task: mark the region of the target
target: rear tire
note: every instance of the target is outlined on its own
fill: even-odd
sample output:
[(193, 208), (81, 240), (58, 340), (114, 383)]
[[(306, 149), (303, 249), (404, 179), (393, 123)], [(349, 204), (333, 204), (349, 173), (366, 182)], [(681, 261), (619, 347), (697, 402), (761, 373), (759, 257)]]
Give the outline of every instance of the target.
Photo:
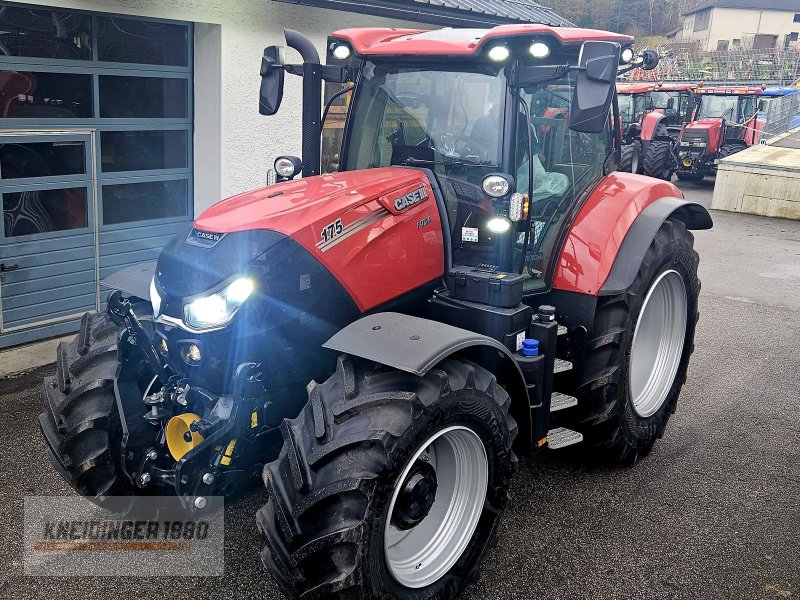
[(619, 172), (636, 173), (640, 170), (640, 147), (638, 143), (634, 142), (629, 144), (624, 144), (621, 149), (621, 160), (618, 169)]
[(644, 166), (643, 171), (645, 175), (669, 181), (670, 180), (674, 169), (672, 149), (672, 141), (656, 139), (651, 142), (644, 157)]
[[(285, 595), (291, 598), (453, 598), (477, 575), (478, 566), (496, 534), (497, 526), (509, 499), (509, 486), (517, 463), (511, 447), (518, 428), (509, 414), (510, 398), (488, 371), (468, 361), (448, 358), (422, 377), (342, 356), (336, 373), (323, 384), (309, 384), (309, 402), (298, 417), (283, 422), (284, 445), (277, 459), (264, 468), (264, 481), (270, 498), (255, 518), (266, 542), (261, 558)], [(469, 533), (469, 519), (460, 520), (462, 541), (453, 554), (420, 553), (420, 565), (412, 565), (404, 576), (401, 563), (416, 552), (398, 553), (399, 542), (387, 525), (395, 522), (389, 506), (394, 506), (395, 490), (408, 481), (407, 469), (420, 461), (414, 460), (433, 437), (449, 435), (453, 431), (463, 432), (464, 448), (484, 448), (486, 461), (485, 500), (477, 494), (465, 495), (465, 501), (476, 498), (474, 531)], [(444, 524), (437, 529), (436, 514), (451, 515), (440, 503), (443, 475), (439, 473), (436, 500), (426, 517), (403, 534), (426, 540), (448, 540)], [(462, 469), (471, 461), (461, 461)]]
[[(698, 315), (698, 301), (700, 282), (697, 276), (699, 257), (693, 246), (693, 236), (679, 220), (666, 220), (658, 231), (648, 250), (633, 284), (626, 293), (599, 299), (592, 332), (587, 343), (586, 355), (578, 379), (577, 394), (579, 402), (573, 427), (584, 433), (585, 448), (613, 462), (631, 464), (648, 453), (657, 439), (662, 438), (669, 416), (674, 413), (679, 394), (685, 381), (690, 357), (694, 349), (694, 336)], [(685, 292), (684, 331), (670, 330), (664, 325), (651, 340), (652, 347), (667, 347), (674, 341), (674, 354), (661, 364), (658, 355), (650, 364), (646, 337), (644, 344), (634, 345), (639, 327), (645, 335), (653, 335), (651, 324), (659, 322), (659, 315), (653, 320), (640, 319), (644, 306), (655, 307), (656, 295), (664, 291), (664, 311), (660, 322), (669, 323), (671, 314), (682, 311), (679, 300), (664, 287), (665, 283), (677, 284), (677, 279), (681, 279)], [(654, 377), (645, 384), (643, 374), (654, 374), (659, 363), (667, 371), (673, 370), (672, 379)], [(676, 342), (679, 332), (683, 339)]]
[[(43, 381), (44, 411), (39, 416), (39, 423), (48, 445), (48, 455), (54, 467), (77, 492), (102, 506), (106, 497), (133, 495), (139, 491), (121, 469), (119, 451), (122, 434), (114, 387), (118, 364), (117, 342), (124, 327), (116, 325), (106, 312), (85, 314), (81, 320), (80, 333), (71, 343), (59, 343), (57, 354), (57, 373)], [(149, 328), (149, 304), (141, 303), (134, 308), (145, 326)]]

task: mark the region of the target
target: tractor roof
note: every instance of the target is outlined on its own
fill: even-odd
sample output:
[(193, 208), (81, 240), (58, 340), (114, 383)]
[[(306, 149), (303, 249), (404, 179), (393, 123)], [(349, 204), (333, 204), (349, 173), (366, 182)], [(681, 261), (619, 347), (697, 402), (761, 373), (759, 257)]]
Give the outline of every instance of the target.
[(694, 91), (698, 94), (707, 95), (759, 95), (763, 92), (763, 88), (760, 86), (743, 86), (721, 86), (699, 87)]
[(762, 94), (766, 96), (782, 96), (789, 95), (800, 92), (800, 88), (792, 87), (771, 87), (763, 90)]
[(655, 84), (651, 82), (617, 82), (617, 93), (625, 95), (646, 93), (655, 90), (656, 88)]
[(613, 41), (625, 45), (634, 43), (634, 37), (605, 31), (580, 28), (554, 27), (537, 24), (512, 24), (499, 26), (489, 29), (461, 29), (447, 28), (429, 31), (415, 29), (371, 28), (346, 29), (335, 32), (333, 36), (347, 41), (359, 56), (469, 56), (477, 54), (483, 45), (491, 41), (502, 41), (510, 38), (548, 36), (563, 44), (579, 44), (588, 40)]
[(681, 83), (666, 82), (662, 83), (656, 83), (656, 89), (662, 91), (679, 91), (696, 90), (699, 84), (691, 83)]

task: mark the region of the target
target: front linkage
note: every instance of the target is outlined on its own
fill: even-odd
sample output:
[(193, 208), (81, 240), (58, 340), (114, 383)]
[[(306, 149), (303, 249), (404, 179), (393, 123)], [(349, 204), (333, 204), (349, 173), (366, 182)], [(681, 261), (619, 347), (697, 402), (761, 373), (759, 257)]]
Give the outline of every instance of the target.
[(176, 494), (188, 508), (201, 509), (206, 505), (206, 497), (213, 495), (234, 496), (251, 482), (258, 480), (262, 463), (252, 461), (261, 454), (254, 446), (262, 446), (267, 429), (259, 426), (264, 391), (259, 364), (246, 362), (236, 368), (230, 395), (215, 395), (202, 388), (190, 386), (187, 378), (175, 373), (160, 355), (134, 311), (130, 300), (115, 292), (108, 298), (107, 311), (113, 322), (122, 327), (118, 344), (119, 366), (114, 386), (122, 430), (120, 468), (137, 488), (157, 487), (160, 494)]

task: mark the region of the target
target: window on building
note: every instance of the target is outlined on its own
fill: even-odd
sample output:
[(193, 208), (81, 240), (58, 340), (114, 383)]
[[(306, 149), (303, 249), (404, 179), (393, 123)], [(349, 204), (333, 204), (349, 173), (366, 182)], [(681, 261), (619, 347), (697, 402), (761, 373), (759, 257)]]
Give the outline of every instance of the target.
[(717, 51), (727, 51), (729, 47), (729, 41), (727, 40), (718, 40), (717, 45)]
[(800, 13), (795, 13), (797, 14), (794, 14), (793, 22), (800, 22)]
[(694, 23), (694, 31), (702, 31), (708, 29), (710, 22), (711, 9), (706, 10), (702, 11), (695, 14)]
[(731, 44), (733, 48), (740, 48), (741, 46), (741, 39), (737, 38), (735, 38), (732, 40), (732, 44)]
[(29, 8), (2, 4), (0, 8), (0, 47), (3, 56), (77, 60), (91, 60), (92, 26), (92, 17), (87, 14), (68, 11)]

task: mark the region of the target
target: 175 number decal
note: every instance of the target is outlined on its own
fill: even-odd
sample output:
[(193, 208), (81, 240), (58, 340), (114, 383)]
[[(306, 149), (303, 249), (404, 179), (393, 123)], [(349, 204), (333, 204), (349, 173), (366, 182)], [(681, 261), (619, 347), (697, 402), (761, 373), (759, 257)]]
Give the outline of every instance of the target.
[(337, 220), (324, 227), (321, 231), (321, 238), (323, 243), (330, 241), (342, 233), (344, 228), (341, 219), (337, 219)]

